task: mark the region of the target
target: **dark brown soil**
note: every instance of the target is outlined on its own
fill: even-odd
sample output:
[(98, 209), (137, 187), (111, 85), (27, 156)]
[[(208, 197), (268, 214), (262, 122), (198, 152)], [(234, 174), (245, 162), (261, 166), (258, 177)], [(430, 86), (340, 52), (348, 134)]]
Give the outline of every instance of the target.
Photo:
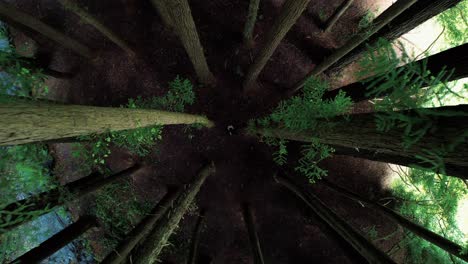
[[(197, 198), (198, 207), (207, 209), (206, 219), (201, 236), (201, 254), (216, 264), (241, 263), (253, 263), (240, 208), (241, 202), (250, 202), (255, 213), (258, 230), (267, 263), (348, 263), (347, 258), (334, 242), (320, 231), (304, 204), (271, 179), (277, 169), (271, 158), (271, 150), (256, 139), (238, 135), (229, 135), (226, 128), (229, 124), (240, 130), (249, 119), (264, 115), (276, 105), (285, 89), (300, 79), (333, 49), (339, 47), (355, 32), (360, 18), (369, 7), (365, 5), (354, 5), (329, 34), (323, 34), (320, 29), (321, 16), (329, 17), (341, 1), (312, 1), (309, 7), (281, 44), (260, 77), (260, 88), (254, 97), (242, 97), (241, 84), (247, 67), (261, 46), (262, 40), (283, 2), (278, 0), (262, 1), (259, 20), (255, 33), (256, 44), (252, 50), (242, 49), (241, 34), (248, 4), (247, 0), (190, 0), (193, 14), (209, 64), (217, 79), (216, 87), (196, 86), (197, 102), (188, 112), (204, 114), (216, 122), (216, 129), (185, 132), (183, 127), (165, 127), (163, 140), (152, 155), (146, 159), (147, 168), (132, 178), (140, 196), (154, 203), (164, 194), (167, 185), (188, 183), (206, 159), (214, 160), (218, 172), (207, 180)], [(118, 106), (127, 102), (128, 98), (139, 96), (146, 97), (163, 95), (167, 90), (167, 83), (179, 75), (196, 82), (194, 71), (182, 46), (173, 33), (165, 29), (149, 1), (125, 0), (84, 0), (79, 2), (89, 7), (89, 11), (99, 17), (101, 21), (130, 42), (140, 57), (132, 59), (89, 26), (80, 23), (76, 16), (62, 9), (55, 0), (32, 1), (14, 1), (17, 6), (99, 51), (99, 59), (90, 62), (53, 43), (32, 34), (39, 44), (39, 51), (50, 58), (51, 68), (63, 71), (76, 71), (76, 76), (70, 81), (49, 79), (50, 98), (68, 103), (107, 106)], [(386, 195), (382, 182), (387, 173), (385, 164), (336, 155), (322, 164), (329, 169), (329, 179), (368, 196)], [(356, 228), (361, 229), (375, 225), (381, 236), (394, 232), (396, 226), (380, 215), (346, 199), (318, 185), (311, 187), (323, 201)], [(174, 245), (166, 251), (165, 258), (168, 263), (180, 263), (188, 253), (187, 248), (197, 216), (189, 215), (181, 223), (178, 232), (170, 239)], [(54, 147), (63, 182), (67, 182), (83, 176), (76, 173), (80, 165), (71, 158), (70, 145), (56, 144)], [(121, 150), (115, 150), (108, 163), (113, 170), (123, 169), (136, 158)], [(382, 249), (389, 249), (396, 240), (379, 243)], [(87, 207), (87, 202), (83, 201), (75, 206)]]

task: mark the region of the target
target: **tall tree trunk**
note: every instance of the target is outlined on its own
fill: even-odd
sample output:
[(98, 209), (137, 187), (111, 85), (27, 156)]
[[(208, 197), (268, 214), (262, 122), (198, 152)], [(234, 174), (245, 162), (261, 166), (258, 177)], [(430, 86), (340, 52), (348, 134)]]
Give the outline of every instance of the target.
[[(424, 64), (427, 70), (436, 75), (444, 69), (450, 72), (453, 70), (453, 74), (446, 81), (452, 81), (467, 77), (468, 77), (468, 64), (465, 62), (468, 61), (468, 44), (463, 44), (463, 45), (453, 48), (447, 50), (420, 60), (410, 63), (414, 67), (423, 68)], [(374, 99), (366, 96), (367, 90), (365, 83), (359, 81), (334, 90), (330, 91), (325, 94), (323, 99), (333, 99), (341, 91), (345, 92), (355, 102), (362, 101), (368, 99)], [(398, 70), (409, 66), (405, 65), (396, 69)], [(379, 83), (384, 83), (384, 80)], [(366, 80), (372, 79), (370, 78)]]
[(296, 22), (303, 12), (307, 7), (310, 0), (286, 0), (281, 9), (281, 12), (275, 21), (265, 38), (264, 44), (254, 62), (249, 69), (244, 84), (244, 89), (246, 90), (250, 89), (274, 52), (287, 33)]
[(202, 227), (204, 221), (205, 215), (205, 210), (201, 210), (197, 218), (197, 220), (194, 231), (192, 237), (191, 245), (188, 258), (187, 260), (187, 264), (197, 264), (198, 262), (198, 253), (200, 238)]
[(206, 85), (211, 85), (216, 81), (208, 66), (207, 62), (197, 31), (197, 29), (192, 16), (190, 7), (187, 0), (162, 0), (170, 17), (173, 18), (178, 18), (172, 20), (173, 26), (185, 49), (194, 67), (199, 80)]
[(206, 166), (199, 172), (197, 177), (191, 184), (184, 187), (184, 191), (177, 199), (172, 206), (167, 212), (165, 216), (161, 218), (140, 247), (138, 247), (132, 255), (133, 263), (140, 264), (152, 264), (157, 263), (160, 254), (162, 250), (166, 245), (169, 238), (177, 227), (181, 219), (196, 196), (207, 177), (215, 172), (215, 167), (212, 162), (210, 165)]
[(341, 70), (346, 66), (357, 60), (367, 51), (366, 44), (373, 45), (377, 42), (379, 38), (383, 38), (391, 42), (415, 28), (426, 21), (461, 2), (461, 0), (439, 0), (435, 1), (431, 0), (418, 0), (418, 1), (386, 26), (381, 29), (377, 32), (364, 43), (358, 46), (352, 51), (332, 65), (327, 71), (327, 73), (335, 73)]
[(331, 29), (342, 16), (348, 9), (352, 4), (355, 1), (353, 0), (346, 0), (338, 9), (329, 19), (326, 23), (325, 27), (324, 28), (324, 32), (329, 32)]
[(370, 207), (390, 218), (399, 224), (412, 232), (416, 235), (422, 238), (446, 251), (451, 254), (456, 256), (468, 262), (468, 253), (461, 254), (463, 247), (429, 230), (424, 227), (409, 220), (403, 216), (393, 210), (386, 207), (378, 203), (365, 198), (358, 195), (344, 188), (334, 184), (327, 180), (322, 179), (322, 183), (326, 186), (340, 194), (350, 199), (360, 202), (364, 203)]
[(20, 28), (26, 28), (35, 32), (37, 32), (65, 47), (68, 48), (76, 53), (89, 59), (93, 59), (95, 56), (91, 50), (87, 47), (80, 43), (66, 36), (62, 33), (54, 29), (48, 25), (30, 15), (23, 12), (19, 10), (12, 5), (1, 2), (0, 5), (0, 18), (6, 22), (11, 24), (14, 26), (19, 25)]
[(77, 199), (84, 196), (120, 179), (125, 178), (130, 176), (140, 169), (141, 165), (136, 165), (115, 174), (107, 177), (101, 175), (91, 174), (91, 175), (76, 181), (54, 189), (30, 197), (10, 204), (1, 209), (0, 214), (0, 234), (12, 229), (22, 224), (30, 221), (38, 217), (51, 211), (56, 207), (68, 202), (68, 199)]
[(250, 206), (248, 203), (244, 203), (243, 205), (242, 203), (242, 211), (245, 224), (246, 225), (249, 236), (250, 246), (251, 244), (252, 251), (254, 258), (254, 264), (265, 264), (264, 260), (260, 242), (257, 231), (256, 231), (254, 215)]
[(198, 123), (208, 127), (214, 126), (206, 117), (188, 114), (145, 109), (134, 109), (86, 106), (74, 105), (65, 105), (49, 103), (39, 101), (17, 100), (10, 98), (0, 98), (0, 116), (2, 116), (0, 123), (0, 145), (10, 145), (21, 144), (54, 139), (67, 138), (96, 133), (103, 133), (107, 131), (119, 131), (157, 125), (193, 124)]
[(149, 214), (128, 234), (124, 240), (120, 242), (118, 246), (100, 263), (103, 264), (115, 264), (124, 263), (128, 257), (130, 253), (135, 247), (138, 243), (142, 242), (145, 238), (151, 231), (155, 225), (158, 220), (166, 213), (169, 208), (173, 206), (174, 201), (180, 196), (182, 189), (177, 191), (169, 191)]
[(275, 176), (276, 183), (277, 182), (285, 187), (296, 195), (308, 205), (313, 211), (341, 236), (343, 240), (345, 240), (359, 252), (365, 258), (371, 263), (395, 263), (384, 253), (378, 249), (369, 241), (356, 230), (336, 214), (314, 195), (301, 189), (301, 188), (290, 180), (279, 176)]
[(243, 33), (244, 45), (247, 47), (251, 47), (253, 44), (253, 33), (255, 25), (257, 19), (258, 11), (260, 3), (260, 0), (250, 0), (249, 3), (249, 7), (248, 14), (246, 20), (246, 22)]
[(81, 18), (81, 20), (87, 23), (95, 28), (104, 35), (110, 40), (127, 52), (130, 56), (135, 57), (135, 53), (125, 41), (114, 33), (111, 29), (102, 24), (96, 17), (91, 14), (86, 10), (80, 7), (76, 1), (77, 0), (59, 0), (60, 3), (67, 9), (73, 12)]
[[(401, 142), (405, 133), (405, 128), (396, 126), (382, 133), (376, 130), (376, 113), (360, 114), (323, 121), (333, 123), (332, 128), (325, 126), (319, 126), (313, 131), (292, 131), (280, 128), (258, 128), (255, 132), (261, 135), (274, 137), (297, 141), (309, 142), (314, 138), (319, 139), (321, 143), (344, 148), (352, 148), (369, 152), (373, 152), (392, 157), (399, 157), (388, 162), (408, 166), (408, 160), (414, 160), (419, 156), (427, 156), (424, 151), (436, 151), (441, 148), (447, 148), (448, 152), (442, 157), (446, 167), (456, 168), (462, 174), (450, 175), (467, 180), (468, 176), (464, 173), (468, 168), (468, 141), (466, 141), (468, 126), (466, 120), (468, 116), (468, 105), (460, 105), (432, 109), (432, 114), (425, 117), (425, 125), (430, 124), (426, 135), (406, 149)], [(404, 111), (405, 115), (410, 119), (420, 118), (416, 111)], [(449, 150), (451, 144), (457, 140), (461, 140), (454, 150)], [(420, 160), (414, 165), (429, 166), (424, 162)]]
[(338, 49), (331, 55), (319, 64), (304, 78), (296, 84), (293, 87), (290, 92), (291, 95), (299, 91), (310, 77), (316, 76), (322, 73), (330, 67), (335, 63), (368, 39), (371, 36), (386, 25), (396, 17), (406, 10), (418, 0), (399, 0), (382, 13), (369, 27), (362, 30), (349, 40), (345, 45)]
[(25, 264), (38, 263), (52, 255), (63, 247), (70, 243), (74, 240), (93, 227), (98, 226), (98, 222), (95, 216), (83, 216), (76, 222), (68, 226), (64, 229), (36, 247), (11, 262), (16, 264), (20, 263)]
[(151, 2), (153, 6), (157, 11), (158, 12), (165, 27), (170, 29), (171, 28), (173, 27), (173, 24), (171, 16), (164, 1), (165, 0), (151, 0)]

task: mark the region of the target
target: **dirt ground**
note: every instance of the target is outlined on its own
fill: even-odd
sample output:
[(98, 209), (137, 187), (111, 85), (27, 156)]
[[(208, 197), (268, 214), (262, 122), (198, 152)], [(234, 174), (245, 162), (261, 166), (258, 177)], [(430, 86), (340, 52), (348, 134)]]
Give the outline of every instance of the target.
[[(328, 54), (341, 45), (356, 31), (359, 20), (369, 8), (375, 8), (377, 1), (361, 1), (350, 8), (330, 33), (322, 34), (320, 26), (343, 1), (335, 0), (313, 1), (279, 47), (260, 76), (260, 88), (254, 97), (244, 97), (241, 93), (243, 77), (249, 64), (261, 47), (262, 40), (284, 1), (275, 0), (261, 1), (259, 19), (255, 31), (255, 45), (250, 51), (242, 48), (242, 32), (249, 1), (231, 0), (190, 0), (190, 5), (210, 67), (217, 78), (217, 85), (213, 87), (196, 86), (197, 102), (188, 112), (206, 115), (217, 123), (216, 129), (185, 132), (183, 127), (165, 127), (163, 135), (164, 139), (146, 162), (148, 167), (133, 177), (133, 182), (141, 196), (155, 203), (164, 194), (167, 185), (188, 183), (206, 159), (214, 160), (218, 171), (208, 179), (197, 198), (197, 207), (207, 209), (206, 220), (202, 230), (200, 253), (214, 264), (253, 263), (247, 234), (240, 208), (241, 201), (251, 203), (267, 263), (348, 263), (348, 259), (335, 243), (318, 228), (304, 204), (271, 179), (277, 168), (271, 158), (271, 150), (257, 140), (240, 135), (228, 135), (227, 126), (232, 125), (240, 130), (249, 119), (264, 115), (276, 105), (285, 89), (300, 79)], [(103, 106), (118, 106), (127, 102), (128, 98), (159, 96), (167, 91), (167, 83), (179, 75), (196, 82), (194, 70), (181, 44), (173, 33), (165, 29), (149, 1), (137, 0), (85, 0), (79, 1), (108, 26), (129, 42), (140, 57), (133, 59), (91, 27), (80, 22), (76, 16), (62, 9), (57, 0), (16, 0), (15, 5), (98, 51), (99, 59), (88, 61), (41, 37), (31, 34), (38, 42), (40, 55), (50, 61), (50, 67), (57, 70), (77, 72), (72, 80), (49, 79), (50, 98), (67, 103)], [(336, 156), (325, 161), (323, 166), (329, 170), (329, 179), (364, 195), (376, 197), (387, 195), (383, 180), (387, 174), (386, 164), (342, 156)], [(377, 213), (350, 201), (316, 183), (310, 187), (322, 200), (357, 229), (368, 228), (375, 225), (380, 237), (395, 231), (398, 227)], [(170, 240), (174, 246), (167, 249), (164, 260), (168, 263), (179, 263), (188, 253), (187, 248), (197, 216), (189, 214), (180, 224), (180, 228)], [(62, 181), (67, 182), (82, 177), (75, 169), (81, 165), (73, 162), (68, 144), (55, 144), (56, 165), (62, 168)], [(113, 170), (119, 170), (128, 166), (134, 157), (124, 151), (116, 150), (108, 162)], [(398, 240), (377, 242), (382, 249), (387, 250)], [(341, 80), (334, 80), (336, 86), (353, 79), (346, 76)], [(86, 202), (82, 201), (77, 206), (86, 207)]]

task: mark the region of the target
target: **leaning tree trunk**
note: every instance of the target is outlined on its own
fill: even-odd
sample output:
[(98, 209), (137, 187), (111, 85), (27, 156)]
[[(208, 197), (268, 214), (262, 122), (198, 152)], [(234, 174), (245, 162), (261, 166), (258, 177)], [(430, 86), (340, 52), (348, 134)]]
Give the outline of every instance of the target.
[(379, 30), (385, 26), (396, 17), (406, 10), (418, 0), (399, 0), (382, 13), (378, 18), (373, 21), (372, 25), (362, 30), (349, 40), (345, 45), (338, 49), (331, 55), (319, 64), (309, 73), (302, 80), (295, 84), (293, 88), (288, 92), (292, 95), (299, 91), (310, 77), (316, 76), (322, 73), (330, 67), (339, 60), (345, 56), (365, 41)]
[(138, 247), (132, 255), (133, 263), (140, 264), (152, 264), (157, 263), (160, 254), (162, 250), (167, 244), (169, 238), (177, 227), (181, 219), (196, 196), (207, 177), (215, 172), (215, 167), (213, 163), (204, 167), (198, 174), (197, 178), (189, 185), (184, 187), (184, 192), (180, 195), (166, 214), (156, 225), (140, 247)]
[(43, 260), (52, 255), (63, 247), (70, 243), (74, 240), (93, 227), (98, 226), (98, 222), (96, 217), (92, 216), (83, 216), (76, 222), (68, 226), (64, 229), (36, 247), (11, 262), (13, 264), (24, 264), (39, 263)]
[(173, 26), (171, 15), (170, 15), (165, 3), (164, 4), (164, 0), (151, 0), (151, 2), (153, 6), (157, 11), (158, 12), (165, 27), (170, 28), (174, 27)]
[(329, 180), (322, 179), (322, 183), (326, 186), (344, 196), (350, 199), (367, 204), (371, 208), (375, 209), (396, 222), (400, 225), (404, 227), (412, 232), (416, 235), (422, 238), (446, 251), (451, 254), (456, 256), (468, 262), (468, 253), (462, 254), (463, 247), (431, 231), (422, 226), (411, 221), (406, 218), (393, 210), (386, 207), (378, 203), (362, 197), (346, 189), (336, 185), (328, 181)]
[(274, 23), (265, 38), (264, 44), (254, 62), (249, 69), (244, 84), (244, 89), (246, 90), (250, 89), (274, 52), (284, 37), (307, 7), (310, 0), (287, 0), (282, 6), (280, 15), (276, 18)]
[(338, 9), (328, 20), (325, 25), (324, 30), (324, 32), (329, 32), (331, 29), (342, 16), (348, 9), (352, 4), (355, 1), (353, 0), (346, 0)]
[(260, 4), (260, 0), (250, 0), (249, 3), (249, 8), (245, 26), (244, 28), (243, 35), (244, 46), (249, 47), (253, 46), (253, 33), (258, 13), (259, 6)]
[(206, 85), (210, 85), (214, 83), (215, 79), (208, 66), (207, 62), (197, 31), (197, 29), (192, 16), (190, 7), (187, 0), (162, 0), (170, 17), (173, 18), (173, 26), (185, 49), (194, 67), (199, 80)]
[(454, 6), (461, 2), (461, 0), (439, 0), (435, 1), (431, 0), (418, 0), (415, 4), (402, 13), (386, 26), (381, 29), (377, 32), (364, 43), (355, 48), (355, 49), (332, 65), (327, 71), (327, 73), (334, 73), (338, 72), (351, 63), (358, 60), (367, 50), (366, 45), (375, 45), (379, 38), (383, 38), (391, 42), (415, 28), (426, 21)]
[(96, 133), (103, 133), (107, 131), (119, 131), (157, 125), (194, 124), (198, 123), (208, 127), (213, 126), (213, 123), (205, 117), (196, 115), (187, 114), (145, 109), (134, 109), (86, 106), (74, 105), (64, 105), (38, 101), (17, 100), (5, 97), (0, 99), (0, 116), (2, 116), (0, 123), (0, 145), (11, 145), (20, 144), (64, 138), (67, 138)]
[(292, 192), (305, 202), (319, 217), (327, 223), (329, 227), (333, 229), (348, 243), (365, 258), (366, 258), (369, 263), (395, 263), (391, 258), (377, 248), (356, 230), (342, 219), (314, 195), (301, 189), (299, 186), (288, 179), (275, 175), (276, 182), (282, 185)]
[[(253, 129), (251, 133), (296, 141), (309, 142), (314, 138), (319, 139), (322, 143), (347, 149), (357, 149), (357, 153), (363, 151), (364, 153), (375, 152), (382, 156), (394, 157), (389, 162), (405, 166), (414, 165), (425, 167), (432, 165), (416, 159), (419, 155), (426, 158), (428, 150), (432, 152), (443, 148), (448, 152), (442, 157), (427, 157), (429, 158), (442, 158), (445, 164), (447, 174), (466, 180), (468, 176), (466, 172), (468, 168), (468, 142), (466, 138), (468, 134), (468, 122), (466, 122), (468, 115), (468, 105), (453, 106), (436, 108), (432, 109), (432, 113), (425, 116), (424, 123), (432, 125), (427, 130), (426, 135), (406, 149), (402, 144), (405, 128), (395, 126), (384, 132), (377, 131), (376, 122), (376, 116), (382, 113), (372, 113), (352, 115), (347, 117), (338, 117), (334, 119), (323, 121), (331, 124), (331, 127), (319, 126), (313, 131), (292, 131), (280, 128), (261, 128)], [(417, 111), (402, 111), (408, 119), (416, 119), (420, 117)], [(449, 150), (454, 141), (459, 141), (455, 149)]]
[(127, 52), (130, 56), (135, 57), (135, 53), (125, 41), (114, 33), (111, 29), (102, 24), (97, 18), (84, 9), (79, 6), (76, 0), (59, 0), (60, 3), (67, 9), (73, 12), (81, 18), (81, 20), (87, 23), (95, 28), (104, 35), (110, 40)]
[[(424, 68), (429, 71), (435, 76), (441, 71), (446, 70), (452, 73), (446, 81), (452, 81), (467, 77), (468, 77), (468, 64), (466, 63), (468, 60), (468, 44), (463, 44), (463, 45), (450, 49), (428, 57), (411, 63), (411, 68), (415, 67), (423, 69)], [(366, 95), (368, 91), (367, 92), (366, 82), (373, 78), (370, 78), (363, 81), (356, 82), (334, 90), (325, 93), (323, 99), (332, 99), (336, 97), (341, 90), (355, 102), (357, 102), (369, 99), (374, 99)], [(405, 69), (409, 65), (405, 65), (396, 69), (399, 73), (401, 69)], [(376, 86), (385, 82), (385, 80), (380, 81)]]
[(39, 33), (65, 47), (68, 48), (76, 53), (89, 59), (93, 59), (95, 56), (91, 50), (87, 47), (80, 43), (66, 36), (62, 33), (54, 29), (48, 25), (30, 15), (25, 13), (11, 5), (6, 3), (0, 2), (0, 18), (6, 22), (18, 27), (33, 31)]
[(130, 176), (140, 169), (141, 165), (136, 165), (115, 174), (107, 177), (101, 175), (91, 174), (91, 175), (76, 181), (54, 189), (30, 197), (7, 205), (0, 210), (0, 234), (12, 229), (22, 224), (30, 221), (38, 217), (51, 211), (56, 207), (62, 205), (70, 200), (82, 197), (120, 179), (125, 178)]
[(202, 228), (203, 223), (205, 218), (205, 210), (202, 209), (199, 214), (196, 222), (194, 231), (192, 236), (190, 249), (187, 261), (187, 264), (197, 264), (198, 262), (198, 253)]
[(248, 203), (244, 203), (243, 205), (242, 203), (242, 211), (245, 224), (249, 235), (249, 239), (252, 250), (252, 252), (254, 256), (254, 264), (265, 264), (264, 260), (260, 242), (257, 231), (256, 231), (254, 215), (250, 205)]
[(142, 242), (145, 238), (151, 231), (155, 225), (158, 220), (166, 213), (169, 208), (173, 206), (174, 201), (180, 196), (182, 189), (177, 191), (169, 191), (156, 206), (126, 237), (100, 264), (115, 264), (124, 263), (127, 259), (131, 251), (135, 248), (137, 244)]

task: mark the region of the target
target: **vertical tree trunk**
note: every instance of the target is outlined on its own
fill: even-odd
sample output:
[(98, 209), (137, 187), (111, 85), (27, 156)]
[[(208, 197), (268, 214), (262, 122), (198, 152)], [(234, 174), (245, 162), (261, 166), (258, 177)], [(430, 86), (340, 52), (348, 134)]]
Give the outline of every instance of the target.
[(265, 264), (264, 260), (260, 242), (257, 231), (256, 230), (254, 216), (251, 208), (249, 204), (248, 203), (244, 203), (243, 205), (242, 203), (242, 211), (245, 224), (249, 235), (249, 239), (252, 251), (254, 258), (254, 264)]
[(331, 29), (341, 17), (347, 10), (352, 4), (355, 1), (353, 0), (346, 0), (338, 9), (327, 22), (324, 28), (324, 32), (329, 32)]
[(115, 264), (124, 263), (128, 257), (130, 253), (135, 247), (138, 243), (142, 242), (145, 238), (151, 231), (155, 225), (158, 220), (166, 213), (168, 209), (172, 207), (174, 202), (176, 198), (180, 196), (182, 189), (177, 191), (169, 191), (149, 214), (128, 234), (124, 240), (120, 242), (118, 246), (100, 263), (103, 264)]
[(162, 0), (170, 17), (174, 18), (172, 22), (175, 30), (183, 45), (194, 67), (199, 80), (206, 85), (210, 85), (214, 83), (215, 79), (208, 66), (204, 53), (191, 12), (190, 7), (187, 0)]
[(194, 231), (192, 237), (191, 245), (189, 255), (187, 260), (187, 264), (197, 264), (198, 262), (198, 254), (199, 244), (202, 227), (204, 221), (205, 215), (205, 211), (201, 210), (197, 218), (197, 220)]
[(250, 48), (253, 44), (253, 33), (258, 13), (259, 6), (260, 2), (260, 0), (250, 0), (249, 3), (249, 7), (248, 14), (246, 19), (246, 23), (244, 29), (243, 35), (244, 41), (244, 45)]
[(352, 246), (364, 257), (371, 263), (396, 263), (391, 258), (377, 248), (356, 230), (337, 215), (313, 194), (304, 191), (298, 186), (290, 180), (279, 176), (275, 176), (275, 181), (282, 185), (295, 194), (300, 198), (321, 218), (332, 228), (341, 235), (342, 239), (347, 241)]
[(280, 15), (276, 18), (274, 23), (266, 36), (263, 47), (261, 49), (254, 62), (249, 69), (244, 84), (244, 89), (246, 90), (250, 89), (274, 52), (287, 33), (301, 15), (306, 8), (310, 0), (286, 0), (281, 9)]
[(64, 204), (69, 199), (77, 199), (84, 196), (120, 179), (128, 177), (133, 174), (141, 168), (141, 165), (136, 165), (113, 175), (104, 178), (102, 175), (91, 174), (91, 175), (76, 181), (54, 189), (30, 197), (10, 204), (0, 209), (0, 234), (12, 229), (22, 224), (30, 221), (38, 217), (51, 211), (56, 207)]
[(151, 0), (151, 2), (153, 6), (157, 11), (165, 27), (171, 29), (169, 28), (173, 28), (173, 24), (171, 16), (164, 1), (165, 0)]
[[(294, 131), (278, 128), (257, 128), (256, 133), (265, 136), (269, 136), (297, 141), (309, 142), (315, 137), (325, 144), (351, 149), (355, 149), (359, 152), (375, 152), (388, 157), (399, 157), (388, 161), (397, 164), (407, 166), (416, 159), (415, 165), (426, 167), (431, 165), (415, 158), (419, 156), (427, 156), (424, 151), (435, 151), (439, 148), (448, 148), (453, 141), (465, 138), (457, 146), (442, 157), (446, 168), (453, 168), (455, 172), (462, 172), (458, 174), (448, 174), (466, 180), (468, 176), (464, 172), (468, 171), (468, 142), (466, 138), (468, 127), (468, 105), (460, 105), (432, 109), (433, 113), (427, 116), (427, 124), (432, 124), (425, 136), (408, 148), (404, 147), (402, 143), (405, 128), (394, 127), (385, 132), (376, 131), (376, 113), (352, 115), (348, 117), (340, 117), (323, 121), (333, 123), (332, 129), (322, 126), (313, 131)], [(410, 119), (415, 119), (419, 117), (418, 113), (414, 111), (404, 111), (405, 115)]]
[(366, 44), (373, 45), (376, 43), (379, 38), (384, 38), (391, 42), (415, 28), (426, 21), (461, 2), (461, 0), (439, 0), (435, 1), (431, 0), (418, 0), (418, 1), (386, 26), (381, 29), (377, 32), (364, 43), (355, 48), (354, 50), (333, 64), (327, 72), (330, 73), (335, 73), (341, 70), (346, 66), (357, 60), (367, 51)]
[(20, 263), (25, 264), (38, 263), (50, 256), (80, 236), (88, 230), (98, 225), (96, 217), (92, 216), (83, 216), (76, 222), (68, 226), (64, 229), (36, 247), (26, 253), (10, 263)]
[(188, 208), (193, 201), (207, 177), (215, 172), (215, 167), (213, 163), (204, 167), (199, 173), (196, 179), (189, 185), (184, 187), (184, 191), (177, 199), (172, 206), (167, 212), (165, 216), (161, 218), (146, 239), (142, 245), (135, 250), (134, 254), (132, 254), (133, 263), (140, 264), (152, 264), (157, 263), (160, 254), (162, 250), (166, 245), (169, 238), (177, 227), (178, 224)]
[(408, 220), (408, 219), (393, 210), (386, 207), (376, 202), (371, 201), (356, 194), (346, 189), (336, 185), (328, 181), (329, 180), (322, 179), (322, 183), (326, 186), (340, 194), (350, 199), (354, 200), (358, 202), (362, 202), (381, 213), (390, 218), (416, 235), (422, 238), (446, 251), (451, 254), (456, 256), (468, 262), (468, 253), (461, 254), (463, 247), (431, 231), (420, 225)]
[(378, 18), (373, 21), (372, 25), (364, 29), (358, 33), (353, 37), (343, 46), (337, 50), (314, 68), (307, 76), (297, 83), (291, 90), (290, 95), (294, 94), (300, 90), (308, 79), (313, 76), (316, 76), (322, 73), (358, 46), (364, 42), (370, 37), (407, 9), (418, 0), (399, 0), (382, 13)]
[(38, 101), (16, 100), (13, 98), (0, 97), (0, 115), (2, 118), (0, 121), (0, 145), (11, 145), (28, 143), (63, 138), (67, 138), (96, 133), (103, 133), (107, 131), (119, 131), (157, 125), (192, 124), (198, 123), (209, 127), (214, 124), (205, 117), (187, 114), (145, 109), (136, 109), (66, 105), (56, 104)]
[(6, 22), (15, 25), (29, 29), (39, 33), (65, 47), (68, 48), (76, 53), (89, 59), (93, 59), (95, 56), (91, 50), (87, 47), (76, 41), (66, 36), (62, 33), (56, 30), (44, 23), (28, 14), (24, 13), (13, 6), (2, 2), (0, 4), (0, 18)]
[[(465, 62), (468, 61), (468, 44), (463, 44), (463, 45), (453, 48), (447, 50), (420, 60), (410, 63), (414, 67), (423, 68), (425, 64), (426, 70), (427, 70), (436, 75), (443, 70), (454, 71), (446, 81), (452, 81), (467, 77), (468, 77), (468, 64)], [(369, 99), (374, 99), (366, 96), (367, 88), (365, 84), (366, 80), (353, 83), (337, 89), (325, 93), (323, 99), (332, 99), (336, 97), (340, 91), (345, 92), (355, 102), (357, 102)], [(398, 68), (399, 70), (409, 66), (405, 65)], [(386, 81), (384, 80), (379, 83), (383, 83)], [(367, 81), (371, 79), (370, 77)]]
[(135, 53), (125, 41), (118, 36), (110, 29), (101, 23), (96, 17), (91, 14), (86, 10), (80, 7), (76, 1), (77, 0), (59, 0), (60, 3), (67, 9), (73, 12), (81, 18), (81, 20), (87, 23), (95, 28), (104, 35), (110, 40), (127, 52), (130, 56), (135, 57)]

